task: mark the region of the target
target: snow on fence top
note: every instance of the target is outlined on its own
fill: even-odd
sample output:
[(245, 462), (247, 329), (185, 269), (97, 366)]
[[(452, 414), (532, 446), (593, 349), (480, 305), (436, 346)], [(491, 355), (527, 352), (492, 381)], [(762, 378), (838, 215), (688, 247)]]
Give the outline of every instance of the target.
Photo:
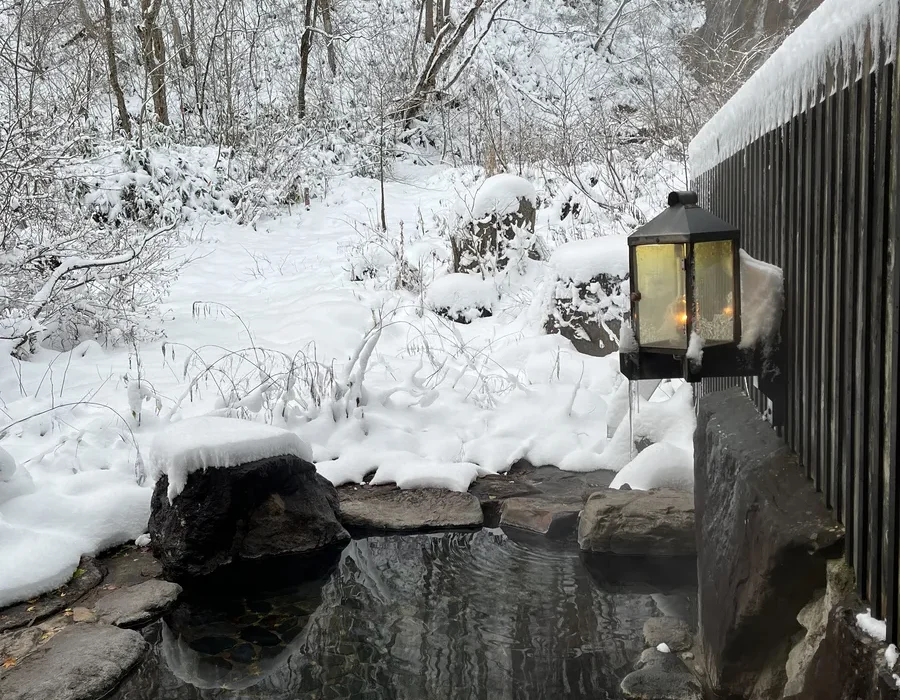
[(891, 62), (896, 56), (898, 0), (825, 0), (805, 22), (790, 35), (780, 47), (701, 130), (691, 143), (689, 153), (692, 176), (696, 177), (741, 150), (766, 133), (789, 121), (815, 103), (828, 74), (829, 66), (844, 65), (844, 85), (835, 85), (833, 89), (841, 89), (860, 76), (863, 56), (868, 45), (873, 52), (873, 66)]
[(270, 425), (232, 418), (204, 416), (186, 419), (174, 424), (155, 437), (151, 449), (151, 460), (156, 476), (166, 474), (169, 482), (167, 494), (171, 502), (183, 490), (190, 473), (208, 468), (228, 468), (258, 460), (290, 455), (312, 462), (311, 448), (297, 435), (289, 431)]

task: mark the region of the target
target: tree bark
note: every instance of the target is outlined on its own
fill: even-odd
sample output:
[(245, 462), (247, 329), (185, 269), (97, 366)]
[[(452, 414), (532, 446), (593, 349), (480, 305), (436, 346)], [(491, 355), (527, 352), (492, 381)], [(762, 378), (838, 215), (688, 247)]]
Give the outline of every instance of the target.
[(91, 18), (87, 8), (85, 4), (85, 0), (77, 0), (77, 10), (85, 31), (89, 36), (94, 37), (98, 35), (95, 24)]
[(191, 66), (193, 62), (191, 54), (188, 51), (177, 15), (173, 6), (171, 0), (166, 0), (167, 9), (171, 19), (172, 35), (178, 55), (180, 64), (184, 69)]
[(444, 10), (444, 0), (434, 0), (435, 8), (435, 31), (438, 32), (442, 29), (445, 21)]
[(332, 0), (318, 0), (322, 23), (322, 28), (326, 35), (326, 42), (327, 62), (332, 76), (336, 75), (337, 71), (337, 65), (333, 34), (332, 11)]
[(306, 88), (307, 84), (309, 55), (311, 50), (313, 35), (313, 28), (315, 24), (315, 16), (317, 4), (314, 0), (306, 0), (305, 7), (305, 24), (300, 46), (300, 72), (298, 90), (298, 112), (300, 119), (306, 115)]
[(155, 113), (160, 124), (169, 125), (169, 120), (166, 93), (165, 70), (165, 47), (162, 32), (157, 22), (162, 0), (141, 0), (141, 23), (137, 28), (141, 43), (145, 68), (150, 84)]
[(110, 86), (116, 100), (118, 114), (121, 127), (130, 138), (131, 135), (131, 121), (125, 103), (123, 92), (119, 81), (113, 33), (112, 13), (110, 0), (103, 0), (104, 12), (104, 34), (106, 48)]
[(434, 0), (423, 0), (424, 4), (424, 25), (423, 38), (426, 43), (432, 43), (435, 37), (434, 14)]

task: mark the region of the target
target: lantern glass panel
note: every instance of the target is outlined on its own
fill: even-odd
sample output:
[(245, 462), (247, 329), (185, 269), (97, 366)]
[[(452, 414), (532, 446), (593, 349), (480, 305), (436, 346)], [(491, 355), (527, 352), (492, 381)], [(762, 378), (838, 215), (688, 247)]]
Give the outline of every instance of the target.
[(638, 340), (642, 347), (666, 349), (687, 349), (686, 274), (685, 270), (686, 244), (640, 244), (634, 248), (636, 271), (636, 286), (641, 296), (636, 305)]
[(703, 339), (706, 345), (724, 344), (733, 342), (735, 338), (734, 277), (734, 255), (733, 242), (728, 240), (697, 243), (693, 245), (694, 259), (694, 318), (695, 330)]

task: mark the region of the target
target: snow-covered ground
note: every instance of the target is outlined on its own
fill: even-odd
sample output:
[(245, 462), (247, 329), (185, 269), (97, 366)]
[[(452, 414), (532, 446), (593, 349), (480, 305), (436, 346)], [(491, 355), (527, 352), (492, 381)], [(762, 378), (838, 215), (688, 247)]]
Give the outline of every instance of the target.
[[(197, 225), (192, 245), (182, 253), (190, 257), (164, 304), (166, 342), (110, 351), (90, 341), (65, 354), (43, 350), (26, 363), (3, 354), (0, 387), (5, 428), (0, 443), (18, 465), (14, 472), (8, 459), (0, 469), (0, 606), (55, 587), (70, 578), (81, 556), (139, 536), (146, 530), (151, 489), (149, 454), (154, 437), (173, 421), (208, 414), (238, 417), (288, 427), (310, 445), (319, 471), (336, 485), (360, 481), (372, 471), (374, 483), (396, 483), (404, 488), (434, 486), (464, 491), (478, 475), (504, 471), (519, 458), (576, 471), (625, 467), (632, 454), (624, 423), (607, 448), (607, 406), (618, 395), (617, 424), (628, 406), (616, 355), (598, 359), (576, 353), (567, 339), (542, 332), (548, 264), (526, 260), (491, 280), (497, 293), (492, 315), (462, 326), (430, 312), (425, 293), (391, 289), (390, 253), (382, 258), (387, 273), (352, 283), (351, 261), (378, 246), (376, 221), (378, 182), (360, 178), (337, 180), (326, 198), (251, 227), (220, 220)], [(441, 222), (473, 188), (470, 173), (442, 167), (400, 166), (385, 188), (388, 231), (395, 241), (404, 231), (403, 255), (426, 280), (445, 274), (447, 250)], [(682, 392), (672, 402), (673, 411), (644, 411), (645, 432), (689, 455), (692, 414)], [(551, 241), (551, 227), (561, 224), (552, 206), (538, 212), (538, 232)]]

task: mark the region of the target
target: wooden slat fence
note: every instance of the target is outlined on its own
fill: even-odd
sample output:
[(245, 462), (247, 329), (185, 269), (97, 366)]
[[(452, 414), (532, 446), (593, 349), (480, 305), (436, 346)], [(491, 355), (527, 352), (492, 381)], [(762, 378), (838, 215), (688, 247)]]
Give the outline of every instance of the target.
[(815, 104), (695, 179), (702, 205), (742, 230), (742, 246), (752, 256), (783, 268), (785, 279), (785, 299), (779, 376), (767, 378), (703, 380), (703, 392), (741, 384), (801, 458), (809, 476), (847, 532), (846, 556), (856, 572), (860, 595), (871, 604), (873, 616), (887, 619), (889, 640), (897, 644), (900, 627), (900, 564), (898, 454), (898, 357), (900, 353), (900, 265), (896, 262), (900, 232), (900, 76), (891, 57), (869, 45), (849, 62), (829, 66)]

